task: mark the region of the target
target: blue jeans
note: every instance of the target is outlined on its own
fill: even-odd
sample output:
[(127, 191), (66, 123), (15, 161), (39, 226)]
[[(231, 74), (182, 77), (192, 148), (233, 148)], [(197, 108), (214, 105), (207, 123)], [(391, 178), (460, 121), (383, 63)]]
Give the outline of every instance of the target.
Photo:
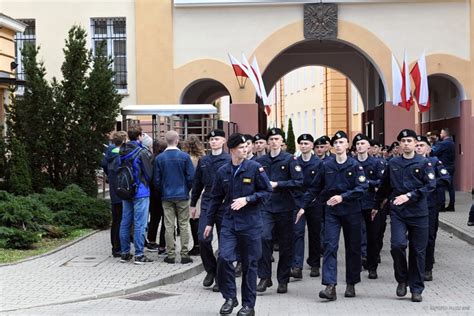
[(122, 219), (120, 227), (120, 241), (122, 254), (128, 254), (130, 251), (130, 231), (133, 219), (134, 233), (134, 238), (135, 256), (142, 256), (144, 252), (144, 244), (146, 225), (147, 227), (149, 204), (149, 196), (144, 198), (141, 198), (130, 201), (122, 201), (123, 208), (122, 215)]

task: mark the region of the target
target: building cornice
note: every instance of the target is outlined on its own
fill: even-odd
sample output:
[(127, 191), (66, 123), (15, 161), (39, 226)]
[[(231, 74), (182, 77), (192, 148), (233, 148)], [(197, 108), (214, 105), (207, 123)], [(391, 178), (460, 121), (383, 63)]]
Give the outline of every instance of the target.
[(24, 31), (27, 26), (27, 25), (10, 17), (0, 13), (0, 28), (4, 27), (8, 29), (12, 30), (15, 32), (24, 32)]
[[(209, 7), (232, 6), (253, 6), (258, 5), (262, 6), (279, 5), (289, 5), (312, 4), (319, 3), (314, 0), (174, 0), (174, 7)], [(450, 2), (460, 2), (463, 0), (321, 0), (322, 3), (346, 3), (353, 4), (357, 3), (364, 4), (372, 4), (405, 3), (427, 3)]]

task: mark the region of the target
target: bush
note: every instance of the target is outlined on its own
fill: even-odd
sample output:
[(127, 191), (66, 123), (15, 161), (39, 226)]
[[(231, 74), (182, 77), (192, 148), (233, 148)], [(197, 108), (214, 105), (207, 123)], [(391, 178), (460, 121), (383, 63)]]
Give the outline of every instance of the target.
[(15, 228), (11, 228), (0, 226), (0, 248), (30, 249), (33, 248), (33, 244), (41, 240), (41, 234), (34, 232)]
[(10, 145), (12, 154), (11, 158), (8, 163), (7, 183), (9, 192), (19, 195), (26, 195), (32, 193), (32, 186), (30, 168), (27, 158), (25, 147), (22, 143), (17, 140), (13, 138)]
[(10, 196), (4, 201), (0, 201), (0, 210), (3, 210), (0, 214), (0, 225), (25, 230), (37, 232), (41, 232), (42, 228), (42, 225), (46, 225), (52, 223), (53, 215), (49, 209), (41, 202), (32, 196), (23, 197), (19, 196), (13, 198)]

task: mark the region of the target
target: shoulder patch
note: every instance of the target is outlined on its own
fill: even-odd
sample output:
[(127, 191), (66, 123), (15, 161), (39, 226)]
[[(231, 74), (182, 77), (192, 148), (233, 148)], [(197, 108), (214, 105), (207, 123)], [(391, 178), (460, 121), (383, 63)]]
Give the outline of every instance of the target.
[(295, 168), (295, 169), (297, 172), (301, 172), (302, 169), (300, 165), (296, 165)]
[(446, 169), (445, 170), (444, 168), (440, 170), (440, 173), (444, 175), (446, 175), (448, 173)]
[(428, 173), (429, 180), (430, 179), (432, 180), (435, 179), (435, 175), (434, 174), (430, 172), (431, 173)]
[(359, 170), (363, 170), (363, 167), (361, 166), (359, 166)]
[(293, 158), (293, 160), (297, 160), (297, 157), (296, 156), (292, 156)]
[(264, 168), (263, 167), (259, 167), (259, 169), (258, 169), (260, 172), (264, 172)]
[(430, 166), (432, 166), (431, 162), (428, 162), (428, 166), (432, 167)]
[(359, 182), (365, 182), (366, 181), (366, 177), (362, 175), (358, 177)]

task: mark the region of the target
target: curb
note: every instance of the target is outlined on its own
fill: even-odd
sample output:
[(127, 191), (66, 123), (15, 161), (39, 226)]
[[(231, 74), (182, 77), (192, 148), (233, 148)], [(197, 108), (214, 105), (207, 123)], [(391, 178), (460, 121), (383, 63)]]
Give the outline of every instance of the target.
[(457, 228), (456, 225), (451, 224), (449, 221), (444, 221), (446, 220), (439, 219), (439, 227), (448, 232), (454, 235), (460, 239), (472, 245), (474, 245), (474, 237)]
[(39, 305), (18, 308), (5, 310), (0, 310), (0, 313), (17, 311), (48, 306), (67, 304), (75, 303), (93, 300), (109, 298), (122, 296), (132, 294), (153, 288), (159, 286), (170, 284), (174, 284), (188, 279), (197, 275), (204, 271), (203, 263), (199, 263), (184, 270), (177, 273), (171, 273), (164, 276), (152, 280), (148, 282), (144, 282), (130, 287), (99, 294), (80, 297), (75, 299), (57, 301)]
[(75, 244), (101, 231), (102, 230), (95, 230), (83, 236), (69, 242), (47, 252), (34, 256), (23, 259), (22, 260), (10, 263), (2, 263), (0, 264), (0, 268), (6, 266), (11, 266), (26, 262), (40, 258), (53, 254), (57, 252)]

